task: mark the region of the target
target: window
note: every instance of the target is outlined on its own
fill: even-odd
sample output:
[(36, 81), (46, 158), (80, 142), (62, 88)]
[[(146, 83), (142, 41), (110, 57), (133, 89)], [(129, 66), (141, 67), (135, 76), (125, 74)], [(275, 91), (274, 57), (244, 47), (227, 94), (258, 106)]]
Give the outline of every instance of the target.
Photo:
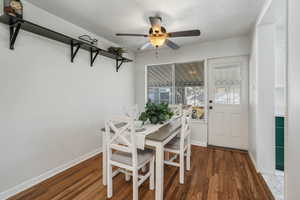
[(193, 119), (200, 119), (204, 118), (205, 97), (204, 72), (204, 62), (194, 62), (192, 63), (183, 63), (177, 64), (163, 65), (147, 66), (147, 75), (148, 101), (156, 103), (160, 103), (165, 102), (171, 104), (180, 104), (193, 106)]
[(185, 87), (185, 104), (189, 105), (198, 106), (204, 106), (204, 88), (200, 86), (196, 86), (192, 87)]
[(240, 104), (240, 96), (241, 96), (240, 92), (241, 84), (241, 76), (240, 67), (238, 66), (225, 66), (227, 67), (223, 67), (215, 68), (214, 74), (215, 94), (215, 103), (218, 104)]
[(155, 103), (167, 103), (172, 104), (172, 92), (173, 88), (172, 84), (173, 80), (173, 66), (171, 65), (157, 65), (155, 66), (148, 66), (147, 71), (147, 78), (148, 86), (147, 84), (148, 92), (148, 101)]

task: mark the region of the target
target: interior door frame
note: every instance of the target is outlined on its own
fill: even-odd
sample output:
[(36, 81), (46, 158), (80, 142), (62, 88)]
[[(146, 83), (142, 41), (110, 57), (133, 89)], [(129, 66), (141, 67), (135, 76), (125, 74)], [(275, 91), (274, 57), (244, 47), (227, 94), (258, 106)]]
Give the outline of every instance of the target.
[[(241, 107), (244, 117), (244, 123), (245, 127), (243, 127), (243, 131), (245, 131), (246, 136), (245, 140), (246, 139), (243, 150), (248, 150), (249, 135), (248, 131), (249, 123), (248, 125), (249, 111), (248, 107), (249, 105), (249, 56), (247, 55), (241, 55), (237, 56), (230, 56), (226, 57), (214, 58), (207, 59), (207, 100), (208, 104), (207, 109), (207, 117), (208, 121), (207, 132), (207, 144), (213, 146), (215, 144), (211, 144), (211, 140), (210, 139), (211, 135), (210, 128), (211, 124), (210, 115), (209, 105), (210, 93), (210, 86), (211, 88), (210, 79), (211, 79), (210, 74), (210, 62), (215, 60), (216, 61), (216, 65), (219, 63), (226, 64), (226, 63), (230, 64), (235, 63), (242, 63), (242, 68), (241, 73), (242, 77), (241, 100)], [(240, 61), (234, 61), (234, 59), (238, 60)], [(221, 62), (224, 61), (226, 62)]]

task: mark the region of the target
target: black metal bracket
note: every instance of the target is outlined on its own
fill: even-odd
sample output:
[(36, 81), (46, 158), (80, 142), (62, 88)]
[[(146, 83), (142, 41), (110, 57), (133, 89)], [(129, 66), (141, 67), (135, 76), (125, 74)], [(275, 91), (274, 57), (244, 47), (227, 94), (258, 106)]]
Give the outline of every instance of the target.
[(93, 67), (93, 65), (95, 61), (95, 60), (99, 54), (100, 52), (99, 48), (98, 50), (93, 50), (91, 47), (90, 52), (90, 66)]
[(116, 59), (116, 71), (117, 73), (124, 62), (124, 59)]
[(10, 25), (10, 49), (13, 50), (14, 50), (14, 45), (20, 29), (22, 24), (18, 22), (15, 23)]
[(92, 54), (90, 63), (92, 66), (95, 62), (98, 55), (111, 59), (116, 63), (116, 71), (118, 71), (123, 63), (131, 62), (134, 61), (130, 59), (101, 48), (95, 45), (88, 42), (83, 41), (79, 39), (75, 38), (69, 36), (39, 25), (25, 19), (8, 15), (0, 15), (0, 24), (8, 25), (7, 41), (7, 45), (9, 49), (15, 49), (16, 43), (20, 36), (21, 29), (24, 31), (30, 32), (37, 35), (60, 42), (67, 45), (70, 45), (70, 58), (71, 62), (73, 62), (78, 53), (79, 49), (84, 50), (88, 52), (92, 49)]
[[(71, 42), (71, 61), (73, 64), (74, 59), (78, 52), (80, 48), (80, 44), (78, 43), (74, 43), (73, 39)], [(75, 50), (74, 52), (74, 48), (76, 48)]]

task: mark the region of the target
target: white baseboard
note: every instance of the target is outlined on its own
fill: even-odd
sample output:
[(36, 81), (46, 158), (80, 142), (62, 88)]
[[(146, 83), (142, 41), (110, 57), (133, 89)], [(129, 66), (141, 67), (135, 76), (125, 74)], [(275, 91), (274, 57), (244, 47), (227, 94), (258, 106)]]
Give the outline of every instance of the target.
[(3, 200), (4, 200), (35, 185), (53, 176), (70, 168), (94, 156), (102, 152), (102, 147), (91, 152), (77, 158), (65, 164), (51, 170), (45, 173), (26, 181), (12, 188), (0, 193), (0, 199)]
[(256, 162), (251, 152), (249, 150), (248, 152), (249, 156), (257, 172), (258, 172), (258, 171), (257, 167)]
[(249, 151), (248, 153), (250, 158), (254, 166), (257, 173), (264, 174), (275, 174), (275, 169), (274, 171), (266, 170), (262, 168), (259, 167), (256, 162), (253, 156)]
[(207, 143), (205, 142), (203, 142), (195, 140), (191, 140), (191, 144), (197, 146), (203, 147), (207, 147)]
[(249, 150), (248, 152), (249, 156), (254, 166), (257, 173), (264, 174), (275, 174), (276, 170), (275, 172), (275, 165), (274, 167), (274, 171), (267, 170), (259, 167), (256, 162), (253, 156)]

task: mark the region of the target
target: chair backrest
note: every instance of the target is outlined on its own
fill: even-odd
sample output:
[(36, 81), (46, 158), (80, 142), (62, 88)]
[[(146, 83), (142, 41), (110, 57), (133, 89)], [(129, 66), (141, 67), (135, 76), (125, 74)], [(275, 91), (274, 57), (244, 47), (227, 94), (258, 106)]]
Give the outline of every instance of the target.
[(186, 139), (191, 133), (191, 129), (190, 125), (191, 119), (191, 109), (187, 109), (182, 111), (181, 122), (180, 140), (180, 144), (183, 148), (184, 143)]
[(170, 104), (169, 107), (174, 114), (177, 115), (181, 115), (182, 113), (182, 104)]
[(135, 129), (134, 122), (133, 118), (125, 117), (121, 117), (123, 118), (115, 118), (111, 120), (108, 120), (105, 124), (105, 131), (106, 135), (107, 151), (110, 156), (113, 149), (114, 150), (132, 154), (132, 164), (133, 166), (137, 165), (137, 150), (135, 138)]

